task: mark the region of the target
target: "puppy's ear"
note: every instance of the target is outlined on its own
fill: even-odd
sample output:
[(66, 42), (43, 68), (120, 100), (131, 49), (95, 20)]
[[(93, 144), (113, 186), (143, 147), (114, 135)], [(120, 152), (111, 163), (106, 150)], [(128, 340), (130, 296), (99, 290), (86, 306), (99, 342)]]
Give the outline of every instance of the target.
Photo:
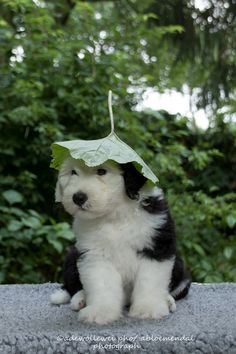
[(138, 171), (137, 170), (132, 163), (128, 163), (126, 164), (121, 164), (121, 167), (124, 173), (123, 174), (125, 185), (126, 193), (129, 198), (134, 200), (139, 198), (139, 193), (140, 188), (144, 185), (147, 180), (147, 178), (145, 177)]
[(61, 202), (62, 200), (62, 187), (59, 180), (58, 180), (56, 184), (55, 195), (55, 202)]

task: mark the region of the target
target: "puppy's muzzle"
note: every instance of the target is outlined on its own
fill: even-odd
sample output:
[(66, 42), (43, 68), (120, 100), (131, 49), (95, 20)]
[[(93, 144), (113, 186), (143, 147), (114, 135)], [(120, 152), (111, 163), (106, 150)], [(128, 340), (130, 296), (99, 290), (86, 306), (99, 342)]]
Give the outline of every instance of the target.
[(84, 193), (82, 192), (78, 192), (72, 195), (74, 196), (72, 198), (74, 203), (79, 206), (82, 207), (88, 199), (88, 196)]

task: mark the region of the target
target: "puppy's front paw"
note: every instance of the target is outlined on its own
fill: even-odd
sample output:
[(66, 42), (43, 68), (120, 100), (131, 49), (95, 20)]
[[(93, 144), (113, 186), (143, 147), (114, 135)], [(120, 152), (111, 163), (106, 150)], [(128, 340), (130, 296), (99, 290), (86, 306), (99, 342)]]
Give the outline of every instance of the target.
[(70, 305), (72, 310), (78, 311), (83, 308), (84, 308), (86, 304), (85, 301), (85, 295), (84, 290), (81, 290), (76, 293), (76, 295), (75, 293), (71, 299)]
[(134, 303), (131, 307), (129, 312), (129, 316), (138, 318), (143, 319), (160, 319), (169, 314), (169, 308), (168, 299), (164, 298), (159, 298), (157, 303), (156, 299), (152, 302), (153, 301), (146, 302), (148, 301), (139, 301), (138, 303)]
[(168, 295), (167, 299), (170, 312), (174, 312), (176, 310), (176, 306), (175, 299), (170, 295)]
[(89, 323), (106, 324), (114, 321), (118, 319), (121, 315), (122, 314), (118, 311), (114, 311), (114, 309), (113, 308), (99, 307), (94, 305), (90, 305), (80, 310), (78, 317), (79, 321), (81, 321)]

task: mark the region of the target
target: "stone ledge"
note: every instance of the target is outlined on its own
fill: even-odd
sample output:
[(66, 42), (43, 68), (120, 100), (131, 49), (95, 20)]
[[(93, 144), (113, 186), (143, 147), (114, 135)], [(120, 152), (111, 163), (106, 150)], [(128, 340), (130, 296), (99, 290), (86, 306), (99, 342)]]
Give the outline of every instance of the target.
[(236, 284), (231, 283), (209, 284), (193, 284), (187, 298), (177, 302), (177, 308), (176, 312), (159, 321), (151, 320), (135, 320), (125, 316), (120, 320), (110, 325), (103, 326), (82, 324), (77, 321), (77, 313), (71, 310), (69, 305), (52, 306), (49, 301), (49, 295), (60, 285), (47, 283), (39, 285), (0, 285), (0, 353), (44, 354), (113, 353), (157, 353), (166, 354), (175, 353), (179, 354), (202, 353), (230, 354), (236, 353)]

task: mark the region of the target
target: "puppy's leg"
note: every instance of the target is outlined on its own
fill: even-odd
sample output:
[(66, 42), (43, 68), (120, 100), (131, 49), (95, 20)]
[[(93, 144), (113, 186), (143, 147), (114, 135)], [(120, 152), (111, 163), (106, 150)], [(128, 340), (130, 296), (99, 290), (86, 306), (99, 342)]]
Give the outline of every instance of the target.
[(159, 319), (169, 314), (170, 309), (172, 312), (175, 308), (172, 300), (169, 295), (168, 288), (169, 283), (173, 266), (173, 260), (158, 261), (154, 260), (146, 259), (142, 259), (140, 266), (138, 270), (131, 301), (131, 306), (129, 314), (131, 317), (144, 318)]
[(80, 270), (81, 279), (86, 296), (86, 307), (80, 310), (78, 317), (79, 321), (90, 322), (95, 322), (99, 324), (105, 324), (116, 320), (121, 316), (122, 312), (123, 296), (122, 283), (120, 275), (112, 265), (108, 262), (101, 261), (97, 262), (92, 261), (90, 262), (79, 262), (78, 266)]

